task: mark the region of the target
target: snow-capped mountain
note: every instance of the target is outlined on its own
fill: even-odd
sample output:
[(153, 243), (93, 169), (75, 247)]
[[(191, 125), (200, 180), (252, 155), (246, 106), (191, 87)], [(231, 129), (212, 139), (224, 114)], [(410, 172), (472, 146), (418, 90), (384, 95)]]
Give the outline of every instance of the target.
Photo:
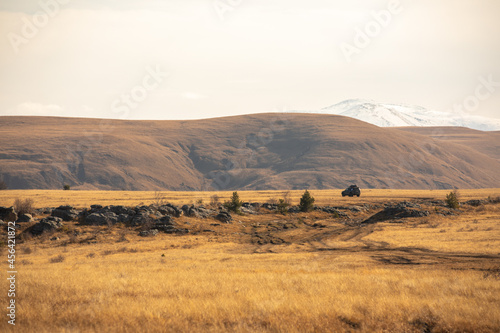
[(373, 101), (357, 99), (353, 99), (344, 101), (321, 110), (318, 112), (339, 115), (351, 117), (360, 120), (382, 127), (419, 126), (460, 126), (485, 131), (491, 131), (500, 130), (500, 119), (495, 119), (463, 113), (454, 113), (431, 110), (418, 106), (413, 106), (378, 103)]

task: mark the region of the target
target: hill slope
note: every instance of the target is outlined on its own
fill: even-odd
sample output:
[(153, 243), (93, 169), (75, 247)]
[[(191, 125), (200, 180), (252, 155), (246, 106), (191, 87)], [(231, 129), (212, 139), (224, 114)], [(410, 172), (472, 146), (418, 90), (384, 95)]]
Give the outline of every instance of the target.
[(342, 188), (354, 182), (363, 187), (392, 188), (418, 188), (429, 189), (458, 187), (465, 188), (500, 187), (500, 161), (475, 147), (395, 128), (380, 128), (348, 117), (314, 114), (272, 113), (188, 121), (133, 121), (40, 117), (0, 117), (0, 174), (10, 188), (61, 188), (66, 182), (74, 188), (87, 189), (147, 190), (163, 189), (176, 190), (269, 189)]

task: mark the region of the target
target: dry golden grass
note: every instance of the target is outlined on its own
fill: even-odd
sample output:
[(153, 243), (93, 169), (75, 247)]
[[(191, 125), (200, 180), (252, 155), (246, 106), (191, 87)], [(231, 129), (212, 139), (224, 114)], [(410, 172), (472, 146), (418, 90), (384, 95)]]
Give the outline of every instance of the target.
[(469, 208), (463, 208), (462, 211), (469, 210), (457, 216), (437, 217), (433, 216), (425, 218), (417, 219), (412, 223), (398, 224), (383, 223), (378, 225), (378, 229), (363, 239), (375, 241), (384, 241), (395, 247), (418, 247), (425, 248), (436, 251), (480, 253), (500, 254), (500, 206), (496, 205), (485, 208), (484, 206), (477, 208), (473, 207)]
[[(166, 201), (177, 204), (197, 203), (200, 199), (207, 205), (214, 194), (219, 196), (221, 202), (230, 198), (232, 191), (218, 192), (198, 192), (194, 191), (186, 192), (163, 191), (159, 192), (147, 191), (94, 191), (32, 190), (5, 190), (0, 192), (0, 206), (12, 206), (16, 198), (33, 199), (35, 208), (54, 207), (65, 204), (70, 204), (76, 207), (83, 208), (88, 207), (93, 204), (110, 205), (122, 205), (131, 206), (141, 204), (150, 204), (156, 201), (158, 194)], [(316, 200), (315, 204), (322, 205), (339, 205), (363, 203), (371, 203), (407, 200), (419, 198), (431, 198), (443, 200), (451, 190), (400, 190), (362, 189), (361, 197), (350, 198), (341, 196), (341, 189), (333, 190), (309, 190)], [(293, 204), (298, 204), (304, 191), (300, 190), (292, 191), (238, 191), (242, 201), (266, 202), (272, 199), (278, 199), (289, 193)], [(483, 199), (489, 196), (493, 197), (500, 196), (500, 189), (460, 189), (459, 193), (461, 201), (473, 199)]]
[[(119, 225), (111, 227), (90, 227), (67, 223), (58, 241), (49, 241), (51, 235), (30, 239), (17, 246), (18, 284), (16, 328), (7, 324), (6, 319), (0, 321), (0, 331), (41, 332), (354, 332), (500, 332), (500, 259), (480, 256), (500, 253), (499, 205), (463, 208), (458, 216), (441, 217), (434, 215), (420, 219), (408, 219), (404, 224), (380, 223), (361, 228), (359, 234), (355, 228), (336, 233), (328, 232), (347, 228), (328, 215), (317, 212), (284, 216), (274, 214), (237, 216), (231, 225), (210, 226), (216, 221), (182, 217), (176, 220), (181, 224), (188, 222), (192, 231), (210, 228), (217, 232), (179, 236), (160, 234), (153, 238), (140, 238), (136, 231)], [(268, 223), (304, 221), (300, 228), (274, 233), (290, 242), (277, 245), (251, 243), (250, 237)], [(65, 202), (59, 201), (59, 191), (46, 192), (42, 206), (72, 203), (79, 191)], [(416, 196), (431, 197), (428, 192), (394, 191), (385, 200), (399, 200)], [(483, 198), (497, 190), (461, 191), (462, 197)], [(239, 192), (243, 200), (266, 201), (256, 192)], [(375, 191), (364, 200), (382, 202), (384, 193)], [(0, 304), (7, 304), (6, 283), (1, 283)], [(309, 226), (314, 222), (324, 223), (328, 228), (316, 229)], [(99, 192), (94, 192), (95, 200), (87, 203), (103, 203)], [(421, 251), (400, 252), (402, 247), (426, 249)], [(393, 260), (402, 256), (412, 262), (402, 264)], [(84, 233), (77, 238), (70, 236), (76, 230)], [(279, 192), (269, 193), (269, 197), (279, 196)], [(320, 191), (312, 191), (313, 195), (321, 197)], [(7, 271), (4, 260), (0, 269)], [(201, 194), (191, 193), (193, 200)], [(325, 198), (334, 193), (325, 191)], [(140, 199), (147, 202), (145, 193)]]

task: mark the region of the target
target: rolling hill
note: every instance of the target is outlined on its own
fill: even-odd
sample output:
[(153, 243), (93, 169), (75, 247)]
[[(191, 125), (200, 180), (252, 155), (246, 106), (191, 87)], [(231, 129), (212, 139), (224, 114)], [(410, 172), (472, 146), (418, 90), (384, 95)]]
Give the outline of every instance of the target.
[[(364, 188), (430, 189), (500, 187), (500, 164), (497, 145), (499, 132), (470, 132), (462, 128), (446, 128), (447, 134), (438, 136), (429, 128), (381, 128), (352, 118), (334, 115), (287, 113), (268, 113), (241, 116), (183, 121), (137, 121), (44, 117), (0, 117), (0, 176), (11, 189), (60, 189), (65, 184), (70, 184), (73, 189), (133, 190), (248, 190), (344, 188), (353, 182)], [(462, 138), (473, 135), (477, 139)]]

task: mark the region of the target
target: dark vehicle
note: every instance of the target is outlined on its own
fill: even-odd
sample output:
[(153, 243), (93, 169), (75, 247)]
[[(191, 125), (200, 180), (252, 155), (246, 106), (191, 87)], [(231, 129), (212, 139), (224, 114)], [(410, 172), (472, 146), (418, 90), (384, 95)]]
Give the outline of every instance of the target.
[(343, 191), (342, 192), (342, 196), (350, 196), (348, 197), (358, 196), (359, 198), (360, 194), (360, 190), (358, 186), (356, 185), (350, 185), (348, 188)]

